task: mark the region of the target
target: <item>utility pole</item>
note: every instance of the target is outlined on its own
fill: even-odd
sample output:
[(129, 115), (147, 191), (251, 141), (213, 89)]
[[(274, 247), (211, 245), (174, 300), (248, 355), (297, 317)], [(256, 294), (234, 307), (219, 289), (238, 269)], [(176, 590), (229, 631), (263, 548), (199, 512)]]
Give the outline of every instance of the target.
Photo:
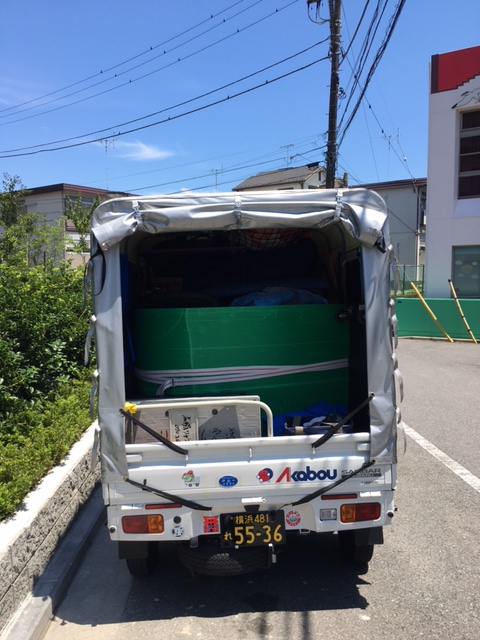
[(341, 0), (329, 0), (330, 18), (330, 39), (331, 73), (328, 124), (328, 135), (326, 157), (326, 188), (334, 188), (337, 163), (337, 113), (339, 86), (339, 68), (340, 46), (341, 14)]

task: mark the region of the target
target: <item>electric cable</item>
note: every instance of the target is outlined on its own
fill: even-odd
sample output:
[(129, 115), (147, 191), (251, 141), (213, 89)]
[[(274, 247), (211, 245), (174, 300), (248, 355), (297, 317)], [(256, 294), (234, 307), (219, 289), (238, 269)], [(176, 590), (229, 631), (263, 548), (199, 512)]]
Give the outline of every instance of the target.
[[(367, 0), (365, 4), (361, 15), (358, 22), (354, 33), (345, 52), (343, 52), (342, 58), (340, 62), (345, 59), (349, 52), (355, 40), (366, 13), (370, 0)], [(342, 8), (344, 15), (345, 20), (345, 13), (343, 5)]]
[[(212, 174), (210, 173), (192, 177), (183, 178), (176, 180), (147, 186), (143, 187), (138, 187), (126, 190), (129, 192), (137, 193), (135, 192), (140, 191), (181, 183), (190, 180), (196, 180), (208, 177)], [(270, 160), (251, 164), (245, 165), (241, 167), (237, 167), (222, 169), (222, 174), (241, 170), (264, 165), (269, 164), (282, 160), (282, 158), (275, 158)]]
[[(119, 137), (124, 135), (155, 126), (184, 117), (241, 96), (295, 74), (329, 58), (323, 57), (291, 71), (227, 97), (180, 114), (174, 115), (159, 121), (134, 128), (121, 132), (116, 132), (91, 140), (63, 145), (63, 143), (110, 131), (116, 126), (126, 126), (157, 115), (207, 96), (234, 85), (297, 56), (322, 43), (322, 41), (288, 58), (273, 64), (238, 80), (184, 102), (118, 125), (114, 125), (104, 129), (61, 140), (16, 149), (0, 151), (0, 158), (8, 158), (35, 154), (48, 151), (56, 151), (88, 144), (115, 137)], [(64, 146), (47, 149), (40, 148), (58, 143)]]
[(338, 142), (338, 147), (340, 147), (345, 135), (353, 120), (363, 99), (369, 83), (380, 61), (384, 54), (396, 26), (402, 10), (405, 4), (406, 0), (399, 0), (394, 13), (387, 30), (387, 33), (379, 49), (371, 66), (364, 85), (357, 100), (356, 104), (349, 117)]
[(68, 138), (26, 147), (8, 150), (1, 150), (0, 153), (10, 153), (47, 146), (54, 144), (59, 144), (84, 137), (101, 134), (107, 131), (111, 131), (114, 127), (126, 126), (155, 116), (165, 112), (185, 105), (210, 95), (224, 89), (228, 88), (266, 71), (303, 54), (319, 45), (324, 43), (328, 38), (312, 45), (303, 50), (250, 74), (231, 82), (192, 98), (155, 112), (118, 124), (112, 125), (103, 129)]
[[(149, 47), (149, 49), (133, 56), (123, 61), (80, 80), (72, 83), (64, 87), (45, 94), (41, 96), (23, 102), (0, 110), (0, 114), (9, 111), (13, 110), (18, 108), (57, 94), (101, 76), (139, 58), (152, 52), (160, 47), (163, 47), (174, 40), (192, 31), (198, 27), (208, 22), (214, 18), (228, 11), (237, 5), (242, 3), (245, 0), (240, 0), (215, 14), (211, 14), (210, 17), (176, 35), (171, 37), (164, 41), (156, 45)], [(263, 1), (264, 0), (257, 0), (254, 4), (235, 15), (223, 20), (221, 25)], [(215, 25), (215, 26), (199, 35), (203, 35), (219, 25)], [(113, 78), (107, 78), (104, 81), (105, 83)], [(69, 96), (62, 96), (62, 99)], [(167, 52), (164, 51), (163, 55)]]
[(352, 74), (353, 82), (352, 87), (348, 92), (348, 97), (346, 103), (343, 108), (343, 112), (337, 129), (340, 130), (352, 99), (358, 87), (375, 38), (387, 6), (389, 0), (384, 1), (383, 8), (381, 6), (381, 0), (378, 0), (375, 10), (366, 35), (363, 42), (359, 56), (352, 70)]
[[(239, 34), (269, 18), (298, 1), (299, 0), (293, 0), (291, 2), (280, 9), (278, 9), (246, 26), (238, 29), (232, 33), (185, 56), (140, 76), (105, 90), (69, 103), (38, 113), (23, 117), (0, 124), (0, 126), (8, 125), (44, 115), (70, 107), (130, 85), (195, 56)], [(62, 97), (62, 99), (101, 84), (109, 80), (105, 80), (89, 86), (85, 88)], [(133, 69), (129, 69), (119, 74), (116, 74), (115, 78), (125, 74)], [(134, 69), (147, 63), (143, 63), (132, 68)], [(23, 111), (25, 111), (38, 107), (32, 107)], [(155, 59), (165, 54), (161, 54), (153, 59)], [(58, 101), (57, 99), (51, 102)], [(45, 105), (50, 103), (44, 103)]]

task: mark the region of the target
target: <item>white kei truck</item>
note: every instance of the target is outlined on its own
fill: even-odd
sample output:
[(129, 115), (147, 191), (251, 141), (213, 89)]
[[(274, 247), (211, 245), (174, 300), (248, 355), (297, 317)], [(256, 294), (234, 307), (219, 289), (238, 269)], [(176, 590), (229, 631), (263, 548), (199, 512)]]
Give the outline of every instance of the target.
[(397, 455), (397, 433), (401, 420), (396, 398), (402, 391), (395, 353), (396, 321), (390, 290), (391, 266), (394, 260), (384, 200), (371, 190), (346, 188), (123, 197), (101, 203), (91, 220), (91, 255), (87, 272), (93, 303), (90, 336), (94, 336), (96, 354), (95, 389), (98, 393), (98, 427), (96, 436), (109, 534), (133, 576), (151, 574), (159, 545), (169, 543), (192, 574), (235, 575), (262, 569), (277, 561), (278, 551), (296, 535), (336, 534), (346, 558), (356, 563), (369, 563), (375, 545), (383, 543), (383, 527), (393, 522)]

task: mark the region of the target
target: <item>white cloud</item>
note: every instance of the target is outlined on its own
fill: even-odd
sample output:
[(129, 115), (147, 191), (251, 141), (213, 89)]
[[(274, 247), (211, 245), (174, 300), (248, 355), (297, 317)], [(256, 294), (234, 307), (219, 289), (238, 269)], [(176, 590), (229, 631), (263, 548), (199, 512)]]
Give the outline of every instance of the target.
[(138, 141), (133, 142), (115, 141), (114, 147), (119, 153), (121, 157), (133, 160), (137, 160), (141, 161), (146, 160), (155, 160), (169, 158), (172, 154), (171, 152), (160, 149), (152, 145), (148, 145)]
[(33, 105), (38, 106), (41, 101), (37, 97), (48, 91), (48, 88), (33, 81), (27, 83), (22, 79), (6, 76), (0, 76), (0, 105), (12, 108), (16, 113), (16, 106), (23, 111)]

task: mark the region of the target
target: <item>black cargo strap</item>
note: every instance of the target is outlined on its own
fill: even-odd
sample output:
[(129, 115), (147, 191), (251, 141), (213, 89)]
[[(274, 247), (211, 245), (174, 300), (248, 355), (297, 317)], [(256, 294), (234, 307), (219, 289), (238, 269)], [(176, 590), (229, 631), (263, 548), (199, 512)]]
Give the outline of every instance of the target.
[(124, 481), (144, 491), (155, 494), (172, 502), (173, 503), (177, 503), (188, 508), (195, 510), (207, 511), (211, 511), (213, 508), (201, 505), (197, 503), (169, 493), (151, 487), (146, 484), (146, 480), (144, 480), (143, 484), (132, 480), (128, 478), (124, 478)]
[(131, 421), (138, 426), (143, 429), (149, 434), (167, 447), (173, 451), (182, 455), (188, 456), (188, 450), (181, 447), (172, 442), (143, 423), (139, 420), (133, 417), (131, 414), (120, 408), (119, 411), (126, 419)]
[(346, 416), (339, 422), (331, 427), (328, 431), (315, 442), (312, 444), (313, 449), (322, 445), (326, 442), (346, 424), (355, 415), (371, 401), (375, 394), (372, 392), (366, 400), (365, 400)]
[(322, 495), (338, 486), (359, 473), (364, 470), (375, 464), (375, 460), (373, 460), (365, 463), (359, 468), (329, 485), (318, 490), (293, 503), (288, 503), (292, 506), (297, 506), (308, 502)]

